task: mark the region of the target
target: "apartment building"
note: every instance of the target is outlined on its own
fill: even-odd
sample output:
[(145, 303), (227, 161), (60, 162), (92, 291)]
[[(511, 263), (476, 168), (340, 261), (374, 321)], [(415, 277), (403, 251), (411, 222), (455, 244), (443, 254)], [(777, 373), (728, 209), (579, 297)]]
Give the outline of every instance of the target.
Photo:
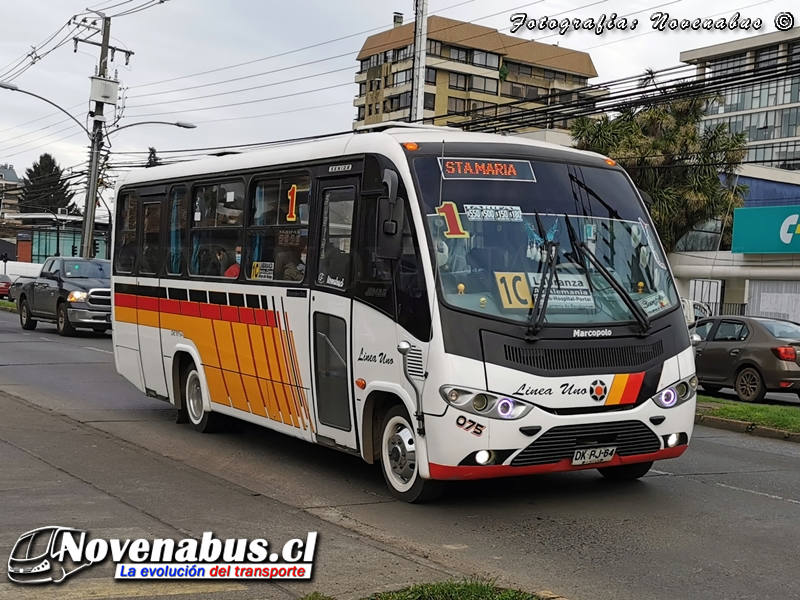
[(7, 164), (0, 164), (0, 215), (11, 215), (18, 214), (18, 202), (22, 189), (23, 182), (19, 178), (16, 173), (13, 165)]
[[(556, 103), (577, 100), (590, 80), (598, 75), (588, 53), (500, 34), (496, 29), (431, 15), (428, 20), (424, 102), (424, 118), (438, 125), (457, 125), (468, 119), (508, 115)], [(395, 12), (393, 28), (367, 38), (356, 59), (361, 63), (354, 79), (360, 90), (354, 101), (357, 112), (353, 127), (389, 121), (409, 121), (412, 94), (414, 22), (403, 24), (403, 16)], [(566, 128), (569, 124), (565, 118), (545, 123), (542, 128)]]
[(679, 55), (682, 62), (696, 66), (697, 77), (721, 86), (721, 100), (713, 104), (703, 121), (703, 129), (725, 123), (733, 133), (745, 133), (748, 149), (737, 183), (748, 187), (743, 208), (733, 210), (732, 248), (720, 251), (719, 220), (707, 223), (690, 234), (678, 245), (679, 253), (669, 258), (680, 287), (702, 289), (707, 296), (693, 299), (741, 306), (749, 314), (800, 320), (800, 236), (796, 235), (800, 209), (800, 27), (787, 31), (770, 33), (683, 52)]

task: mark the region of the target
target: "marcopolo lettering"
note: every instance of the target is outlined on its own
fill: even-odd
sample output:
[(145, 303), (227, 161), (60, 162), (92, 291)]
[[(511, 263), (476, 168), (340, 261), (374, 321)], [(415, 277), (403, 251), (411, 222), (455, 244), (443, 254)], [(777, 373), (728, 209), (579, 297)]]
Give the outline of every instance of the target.
[(612, 335), (612, 331), (609, 329), (597, 329), (589, 330), (575, 329), (573, 332), (573, 338), (596, 337), (607, 337)]

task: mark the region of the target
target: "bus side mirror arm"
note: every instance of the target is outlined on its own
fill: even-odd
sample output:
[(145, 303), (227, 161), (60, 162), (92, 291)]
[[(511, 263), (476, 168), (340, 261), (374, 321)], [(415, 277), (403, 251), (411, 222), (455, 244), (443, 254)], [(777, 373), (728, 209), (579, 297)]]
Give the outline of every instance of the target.
[(383, 175), (383, 182), (388, 195), (378, 198), (377, 223), (377, 243), (376, 254), (378, 259), (397, 260), (402, 256), (402, 234), (404, 224), (403, 220), (405, 212), (403, 199), (397, 197), (398, 177), (394, 170), (386, 169)]

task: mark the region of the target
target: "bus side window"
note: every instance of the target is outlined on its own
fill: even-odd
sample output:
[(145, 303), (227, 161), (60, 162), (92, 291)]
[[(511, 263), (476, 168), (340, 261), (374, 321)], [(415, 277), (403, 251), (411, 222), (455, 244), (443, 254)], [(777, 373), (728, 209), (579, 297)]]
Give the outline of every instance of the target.
[(311, 177), (307, 174), (298, 174), (257, 181), (254, 189), (248, 221), (248, 235), (243, 266), (247, 279), (263, 281), (285, 281), (299, 283), (304, 282), (306, 269), (305, 252), (307, 244), (308, 206), (310, 195)]
[(238, 279), (240, 271), (238, 260), (240, 260), (243, 228), (243, 204), (245, 192), (244, 182), (239, 181), (231, 181), (223, 183), (199, 186), (193, 190), (192, 227), (190, 238), (190, 274), (197, 276), (224, 277), (231, 279)]
[(333, 189), (325, 192), (323, 203), (323, 227), (319, 258), (318, 272), (320, 284), (342, 290), (348, 289), (350, 285), (349, 281), (351, 261), (351, 237), (355, 204), (355, 188), (349, 188)]
[(396, 261), (395, 272), (395, 287), (397, 294), (397, 320), (399, 325), (420, 340), (428, 342), (431, 338), (431, 318), (429, 302), (422, 261), (418, 241), (414, 231), (412, 216), (410, 212), (409, 203), (406, 202), (403, 236), (403, 250), (400, 260)]
[(122, 274), (129, 274), (133, 272), (137, 256), (137, 217), (140, 198), (136, 192), (130, 192), (125, 194), (120, 205), (120, 210), (116, 225), (117, 229), (115, 256), (115, 264), (116, 272)]
[(167, 264), (167, 273), (173, 275), (183, 274), (186, 261), (184, 255), (184, 245), (188, 222), (188, 189), (184, 186), (177, 186), (172, 188), (168, 197), (169, 215), (168, 225), (169, 229)]
[(392, 265), (390, 261), (377, 258), (377, 212), (378, 202), (376, 197), (362, 197), (361, 203), (363, 215), (359, 229), (361, 233), (358, 237), (357, 278), (354, 293), (354, 297), (376, 308), (394, 320), (395, 314)]

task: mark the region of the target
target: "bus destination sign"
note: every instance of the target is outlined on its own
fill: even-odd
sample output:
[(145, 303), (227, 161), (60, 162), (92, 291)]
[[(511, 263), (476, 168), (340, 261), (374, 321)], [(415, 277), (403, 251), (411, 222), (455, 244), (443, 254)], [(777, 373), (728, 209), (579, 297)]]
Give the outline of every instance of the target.
[(443, 179), (490, 180), (504, 180), (537, 183), (530, 161), (522, 160), (476, 159), (450, 158), (439, 157), (438, 159)]

